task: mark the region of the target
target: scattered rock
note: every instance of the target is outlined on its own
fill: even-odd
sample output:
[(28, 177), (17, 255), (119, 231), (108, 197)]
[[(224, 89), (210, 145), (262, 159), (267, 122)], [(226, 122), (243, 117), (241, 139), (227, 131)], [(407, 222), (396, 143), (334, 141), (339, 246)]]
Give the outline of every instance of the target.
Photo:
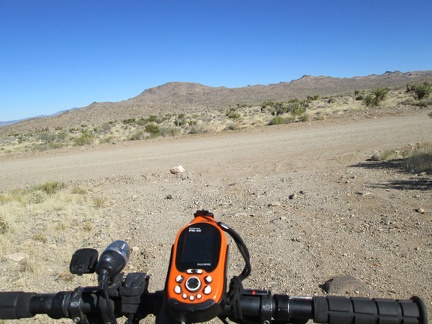
[(370, 160), (373, 161), (380, 161), (380, 157), (378, 152), (376, 152), (371, 156)]
[(183, 166), (179, 165), (178, 166), (172, 167), (170, 170), (171, 174), (175, 174), (182, 173), (186, 171)]
[(174, 198), (173, 197), (172, 194), (168, 194), (167, 196), (166, 194), (166, 199), (170, 200)]
[(371, 192), (357, 192), (355, 193), (361, 196), (366, 196), (371, 194)]
[(274, 207), (279, 206), (282, 204), (279, 202), (270, 202), (268, 205), (268, 207)]
[(10, 254), (5, 256), (8, 260), (16, 262), (20, 262), (23, 261), (26, 257), (24, 253), (12, 253), (14, 254)]
[(291, 200), (297, 198), (297, 194), (296, 193), (292, 193), (294, 194), (289, 195), (289, 199)]
[(331, 294), (341, 295), (348, 294), (356, 293), (354, 294), (375, 295), (379, 294), (365, 284), (360, 281), (356, 278), (350, 275), (343, 275), (341, 276), (337, 276), (327, 281), (319, 287), (326, 293)]
[(422, 208), (419, 208), (415, 210), (417, 212), (421, 214), (424, 214), (425, 212), (426, 211)]

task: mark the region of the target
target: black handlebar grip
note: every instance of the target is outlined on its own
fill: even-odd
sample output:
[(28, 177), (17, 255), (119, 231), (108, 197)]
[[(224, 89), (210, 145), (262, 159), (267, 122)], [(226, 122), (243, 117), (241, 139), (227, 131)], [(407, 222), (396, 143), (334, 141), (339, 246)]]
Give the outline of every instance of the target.
[(32, 297), (36, 295), (35, 293), (17, 292), (0, 292), (0, 319), (16, 319), (33, 317), (34, 315), (30, 309), (30, 301)]
[(318, 323), (343, 324), (347, 323), (358, 324), (375, 323), (398, 324), (427, 324), (427, 317), (426, 308), (422, 300), (418, 297), (414, 297), (409, 300), (374, 299), (360, 298), (352, 298), (332, 296), (320, 297), (313, 297), (314, 321)]

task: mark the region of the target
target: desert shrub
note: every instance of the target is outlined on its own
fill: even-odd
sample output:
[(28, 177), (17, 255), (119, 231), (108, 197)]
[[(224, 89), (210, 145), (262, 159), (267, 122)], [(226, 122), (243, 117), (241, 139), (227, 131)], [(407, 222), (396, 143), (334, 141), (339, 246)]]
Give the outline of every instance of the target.
[(95, 207), (99, 208), (103, 208), (107, 206), (108, 204), (108, 202), (106, 198), (100, 197), (95, 197), (94, 199), (93, 197), (93, 202)]
[(232, 107), (228, 109), (226, 113), (226, 117), (231, 118), (229, 119), (237, 120), (241, 118), (241, 114), (236, 111), (236, 110), (237, 109)]
[(240, 125), (237, 123), (233, 123), (229, 125), (225, 128), (228, 130), (238, 130), (240, 129)]
[(289, 110), (291, 113), (292, 114), (296, 116), (296, 115), (300, 115), (304, 114), (305, 110), (305, 108), (299, 101), (298, 103), (294, 103), (289, 106)]
[(305, 122), (309, 121), (309, 115), (307, 113), (303, 113), (303, 114), (299, 116), (299, 121), (301, 122)]
[(406, 158), (403, 163), (406, 170), (410, 171), (419, 172), (432, 172), (432, 143), (427, 143), (418, 146), (409, 157)]
[(389, 91), (389, 88), (377, 88), (371, 93), (373, 93), (375, 97), (377, 97), (379, 101), (380, 101), (384, 100)]
[(31, 204), (39, 204), (45, 202), (48, 197), (48, 193), (47, 195), (44, 191), (38, 190), (36, 190), (32, 192), (27, 196), (27, 202)]
[(107, 132), (111, 131), (112, 127), (112, 124), (110, 123), (106, 123), (102, 124), (102, 125), (100, 129), (103, 132)]
[(170, 116), (169, 115), (165, 116), (161, 116), (151, 115), (147, 118), (143, 118), (143, 117), (136, 121), (137, 125), (142, 126), (144, 126), (149, 123), (153, 123), (160, 124), (164, 122), (166, 120), (170, 118)]
[(159, 136), (160, 134), (160, 128), (156, 124), (150, 123), (145, 126), (145, 131), (151, 135), (153, 137)]
[(194, 127), (193, 125), (189, 131), (189, 134), (200, 134), (207, 133), (209, 130), (205, 127), (202, 125), (194, 125)]
[(264, 109), (268, 107), (272, 107), (274, 106), (274, 102), (271, 100), (266, 100), (268, 101), (264, 101), (261, 105), (261, 108)]
[(68, 272), (63, 272), (58, 275), (57, 280), (60, 280), (66, 282), (72, 282), (74, 278), (74, 275)]
[(185, 114), (178, 114), (174, 121), (174, 124), (177, 126), (182, 126), (186, 124), (187, 122)]
[(279, 116), (286, 113), (290, 110), (290, 108), (287, 103), (281, 102), (275, 102), (272, 107), (273, 109), (272, 114), (276, 116)]
[(60, 190), (64, 188), (65, 188), (65, 184), (61, 182), (57, 181), (53, 181), (51, 182), (47, 182), (34, 187), (33, 190), (37, 191), (39, 190), (44, 192), (49, 195), (53, 195), (54, 194)]
[(0, 200), (3, 203), (14, 201), (24, 204), (26, 203), (26, 195), (28, 194), (28, 190), (16, 189), (12, 189), (14, 190), (9, 191), (7, 195), (3, 196), (3, 199)]
[(69, 134), (65, 132), (59, 132), (56, 136), (56, 141), (64, 141), (68, 138)]
[(53, 142), (56, 138), (55, 134), (47, 132), (42, 132), (44, 133), (39, 134), (39, 139), (46, 144)]
[(48, 239), (46, 235), (43, 233), (39, 232), (39, 233), (34, 234), (32, 237), (33, 240), (38, 241), (43, 243), (47, 243)]
[(74, 142), (75, 146), (80, 146), (92, 144), (94, 139), (94, 135), (89, 131), (87, 130), (83, 130), (81, 135), (79, 137), (75, 138), (74, 137)]
[(176, 127), (162, 127), (160, 130), (160, 135), (165, 137), (166, 136), (174, 136), (180, 134), (181, 130), (180, 128)]
[(378, 157), (380, 161), (385, 161), (395, 159), (397, 159), (399, 156), (397, 151), (393, 149), (386, 149), (378, 154)]
[(145, 138), (145, 132), (143, 131), (139, 131), (137, 132), (132, 135), (131, 134), (130, 140), (141, 140)]
[(148, 122), (148, 120), (142, 117), (143, 118), (138, 119), (136, 122), (137, 125), (141, 126), (145, 126)]
[(319, 99), (319, 95), (316, 95), (312, 96), (308, 95), (307, 98), (308, 101), (314, 101)]
[(7, 221), (0, 215), (0, 234), (5, 234), (9, 229), (9, 225)]
[(128, 118), (130, 119), (126, 119), (121, 122), (124, 122), (122, 123), (126, 125), (130, 124), (135, 123), (136, 119), (134, 118)]
[(432, 105), (432, 100), (430, 99), (423, 99), (418, 101), (417, 101), (412, 104), (415, 106), (416, 106), (424, 108)]
[(426, 99), (431, 95), (432, 91), (431, 85), (427, 82), (422, 83), (424, 84), (418, 85), (407, 85), (407, 92), (414, 92), (414, 95), (415, 99), (419, 100)]
[(113, 136), (109, 136), (99, 139), (99, 143), (101, 144), (106, 143), (114, 143), (116, 138)]
[(390, 89), (386, 88), (378, 88), (374, 90), (373, 89), (372, 93), (367, 95), (364, 99), (364, 101), (365, 105), (369, 107), (370, 106), (377, 107), (385, 98)]
[(363, 100), (363, 102), (367, 107), (372, 106), (373, 99), (373, 95), (371, 94), (369, 94), (365, 96)]
[(93, 228), (93, 226), (92, 222), (88, 221), (84, 222), (82, 226), (83, 226), (83, 230), (88, 231), (86, 232), (90, 232)]
[(72, 188), (71, 192), (72, 194), (76, 194), (85, 195), (87, 192), (88, 191), (78, 186), (73, 188)]
[(47, 144), (41, 144), (33, 145), (31, 149), (34, 151), (38, 151), (40, 152), (52, 149), (57, 149), (61, 148), (65, 146), (65, 144), (61, 143), (49, 143)]
[(269, 125), (275, 125), (284, 124), (286, 119), (281, 116), (276, 116), (274, 117), (269, 121)]

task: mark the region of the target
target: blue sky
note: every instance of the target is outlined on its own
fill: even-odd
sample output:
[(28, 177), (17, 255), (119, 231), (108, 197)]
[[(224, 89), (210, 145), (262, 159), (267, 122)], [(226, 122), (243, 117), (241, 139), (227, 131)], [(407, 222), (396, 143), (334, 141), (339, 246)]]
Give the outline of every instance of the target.
[(195, 82), (211, 86), (239, 87), (257, 84), (268, 84), (299, 79), (303, 74), (348, 77), (396, 71), (432, 70), (432, 1), (428, 0), (229, 0), (0, 0), (0, 121), (13, 120), (78, 107), (84, 107), (95, 101), (117, 101), (134, 97), (146, 89), (173, 81)]

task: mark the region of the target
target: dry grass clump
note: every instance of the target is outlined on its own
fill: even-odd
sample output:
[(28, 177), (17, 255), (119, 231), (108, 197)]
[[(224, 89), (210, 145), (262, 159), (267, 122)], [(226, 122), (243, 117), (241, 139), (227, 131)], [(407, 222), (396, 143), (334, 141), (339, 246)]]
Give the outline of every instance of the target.
[(382, 161), (396, 160), (400, 160), (400, 165), (406, 170), (410, 172), (425, 172), (432, 173), (432, 143), (421, 143), (414, 145), (410, 145), (398, 150), (392, 149), (387, 149), (380, 152), (374, 155), (377, 160)]
[[(65, 273), (71, 257), (74, 250), (87, 244), (83, 241), (98, 235), (99, 224), (103, 223), (104, 209), (109, 200), (105, 197), (100, 196), (93, 199), (87, 199), (90, 191), (84, 188), (76, 186), (69, 189), (63, 182), (48, 182), (31, 187), (0, 192), (0, 245), (2, 249), (0, 256), (3, 268), (7, 271), (8, 277), (17, 279), (5, 283), (4, 289), (25, 289), (36, 283), (44, 287), (45, 283), (41, 282), (40, 278), (50, 282), (69, 282), (73, 277)], [(18, 261), (13, 255), (21, 255)]]
[(404, 165), (406, 170), (417, 172), (425, 172), (432, 173), (432, 143), (423, 143), (425, 144), (418, 145), (414, 151), (404, 160)]

